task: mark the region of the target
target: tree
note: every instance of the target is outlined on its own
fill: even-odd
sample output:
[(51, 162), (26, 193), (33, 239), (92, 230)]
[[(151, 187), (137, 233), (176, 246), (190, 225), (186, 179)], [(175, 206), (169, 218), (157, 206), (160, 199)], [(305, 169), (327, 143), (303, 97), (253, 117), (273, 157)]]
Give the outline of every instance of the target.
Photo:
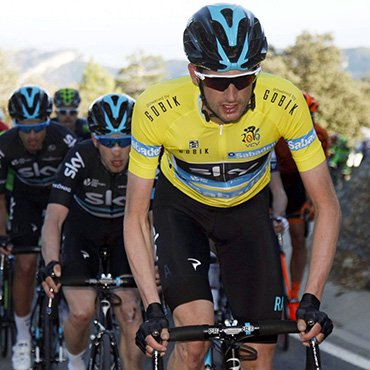
[(78, 89), (80, 93), (81, 97), (80, 111), (82, 112), (82, 115), (87, 115), (88, 109), (92, 102), (100, 96), (105, 94), (119, 92), (116, 88), (114, 79), (100, 64), (96, 63), (91, 59), (84, 69), (81, 82)]
[(3, 111), (5, 116), (5, 120), (9, 125), (10, 119), (7, 113), (7, 109), (8, 101), (10, 95), (17, 87), (18, 80), (19, 76), (18, 71), (11, 67), (10, 61), (8, 59), (5, 52), (0, 49), (0, 87), (1, 85), (0, 94), (0, 107)]
[(319, 101), (319, 108), (317, 122), (331, 133), (335, 132), (345, 136), (351, 141), (357, 140), (359, 135), (361, 126), (370, 126), (369, 109), (364, 93), (368, 85), (366, 81), (353, 81), (348, 73), (343, 72), (343, 63), (341, 51), (333, 45), (333, 38), (331, 34), (313, 35), (304, 31), (297, 39), (295, 45), (286, 49), (282, 52), (278, 53), (272, 49), (272, 56), (267, 58), (264, 68), (270, 72), (275, 73), (290, 80), (299, 88), (312, 94)]
[(142, 50), (128, 56), (129, 65), (121, 69), (117, 78), (116, 81), (117, 86), (126, 94), (130, 95), (131, 97), (136, 98), (147, 88), (152, 85), (161, 82), (166, 76), (165, 67), (165, 63), (162, 57), (158, 56), (145, 56)]

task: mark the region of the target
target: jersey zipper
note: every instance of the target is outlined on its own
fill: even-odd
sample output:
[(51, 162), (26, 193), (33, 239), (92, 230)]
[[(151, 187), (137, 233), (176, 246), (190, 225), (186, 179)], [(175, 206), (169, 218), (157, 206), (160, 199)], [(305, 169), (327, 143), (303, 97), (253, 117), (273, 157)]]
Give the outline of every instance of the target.
[(222, 173), (223, 181), (226, 181), (225, 170), (225, 165), (224, 160), (225, 162), (224, 155), (224, 151), (226, 150), (225, 139), (226, 141), (225, 135), (223, 132), (223, 124), (220, 124), (220, 134), (219, 132), (220, 138), (220, 160), (221, 166), (220, 171), (221, 175)]

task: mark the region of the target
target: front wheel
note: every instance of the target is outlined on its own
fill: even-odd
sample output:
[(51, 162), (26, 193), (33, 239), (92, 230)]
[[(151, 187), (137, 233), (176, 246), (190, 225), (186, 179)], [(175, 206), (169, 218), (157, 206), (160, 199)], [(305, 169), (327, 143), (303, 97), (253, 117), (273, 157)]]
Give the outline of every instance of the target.
[(121, 370), (121, 365), (118, 348), (116, 344), (112, 343), (111, 337), (109, 331), (101, 335), (100, 339), (95, 338), (90, 348), (90, 356), (88, 364), (88, 370)]
[(43, 325), (43, 331), (42, 344), (44, 352), (44, 355), (43, 370), (51, 370), (52, 366), (53, 353), (52, 352), (52, 345), (54, 338), (53, 339), (52, 326), (52, 321), (49, 314), (46, 312), (47, 308), (47, 297), (46, 297)]
[[(7, 355), (8, 351), (8, 328), (5, 323), (0, 323), (0, 347), (1, 355), (4, 359)], [(1, 316), (0, 319), (1, 321)]]
[(100, 352), (101, 350), (100, 357), (100, 365), (99, 369), (104, 370), (110, 370), (111, 368), (111, 349), (110, 338), (108, 334), (103, 334), (100, 347)]

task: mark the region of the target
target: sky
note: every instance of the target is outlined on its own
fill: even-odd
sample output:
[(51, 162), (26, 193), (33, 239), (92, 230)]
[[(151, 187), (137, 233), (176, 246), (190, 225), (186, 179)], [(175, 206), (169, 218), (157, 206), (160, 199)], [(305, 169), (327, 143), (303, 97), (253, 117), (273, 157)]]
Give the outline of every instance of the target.
[[(13, 49), (36, 48), (44, 51), (67, 50), (76, 50), (92, 58), (97, 62), (107, 66), (122, 67), (127, 63), (127, 56), (141, 50), (147, 55), (162, 56), (165, 60), (174, 59), (185, 59), (182, 43), (182, 34), (189, 18), (203, 6), (221, 1), (186, 0), (27, 0), (0, 0), (0, 49)], [(239, 4), (252, 11), (259, 19), (264, 28), (269, 44), (277, 48), (285, 48), (295, 44), (296, 37), (304, 31), (314, 34), (332, 33), (334, 37), (334, 45), (340, 48), (370, 47), (370, 0), (353, 0), (349, 2), (333, 0), (238, 0)]]

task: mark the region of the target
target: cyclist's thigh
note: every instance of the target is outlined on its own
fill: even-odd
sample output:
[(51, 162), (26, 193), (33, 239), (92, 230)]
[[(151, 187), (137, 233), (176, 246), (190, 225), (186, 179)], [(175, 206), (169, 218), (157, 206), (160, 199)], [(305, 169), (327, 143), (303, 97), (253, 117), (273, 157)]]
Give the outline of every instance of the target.
[(243, 204), (232, 209), (221, 210), (217, 216), (214, 236), (221, 268), (221, 274), (225, 289), (234, 317), (240, 320), (280, 319), (283, 306), (283, 293), (282, 276), (278, 243), (268, 214), (268, 196), (267, 187), (257, 195)]
[(44, 212), (47, 202), (47, 197), (45, 191), (35, 191), (37, 194), (36, 198), (30, 194), (19, 191), (14, 190), (11, 200), (9, 219), (10, 229), (10, 237), (15, 248), (18, 246), (34, 246), (38, 245), (39, 240), (44, 217)]
[(112, 274), (112, 275), (116, 277), (122, 275), (132, 275), (132, 274), (127, 257), (124, 246), (123, 237), (123, 219), (119, 218), (121, 219), (115, 221), (120, 224), (119, 230), (114, 230), (117, 232), (110, 232), (111, 241), (109, 241), (110, 253), (109, 270)]
[[(82, 276), (95, 278), (98, 272), (99, 262), (99, 249), (104, 246), (108, 248), (110, 252), (109, 266), (108, 267), (110, 273), (114, 276), (131, 273), (125, 251), (123, 241), (123, 218), (109, 219), (99, 218), (89, 214), (73, 203), (64, 226), (63, 259), (63, 267), (68, 269), (69, 276)], [(81, 264), (81, 269), (78, 268)]]
[(99, 270), (99, 255), (98, 248), (92, 243), (83, 238), (83, 236), (76, 233), (72, 233), (68, 230), (65, 230), (64, 235), (64, 239), (62, 249), (62, 281), (69, 280), (85, 278), (96, 278)]
[[(104, 218), (96, 217), (81, 210), (77, 205), (73, 209), (73, 218), (69, 224), (69, 229), (73, 232), (72, 237), (75, 239), (82, 238), (97, 251), (99, 251), (101, 247), (106, 247), (109, 251), (108, 271), (115, 277), (125, 274), (131, 274), (131, 272), (125, 250), (123, 239), (123, 217), (109, 218)], [(84, 232), (80, 231), (82, 222)]]
[(154, 205), (153, 204), (154, 222), (158, 260), (158, 264), (161, 282), (166, 301), (172, 311), (178, 306), (184, 303), (200, 299), (212, 301), (212, 297), (209, 286), (208, 273), (210, 254), (209, 243), (204, 226), (200, 220), (203, 215), (198, 203), (186, 196), (160, 177), (157, 183)]

